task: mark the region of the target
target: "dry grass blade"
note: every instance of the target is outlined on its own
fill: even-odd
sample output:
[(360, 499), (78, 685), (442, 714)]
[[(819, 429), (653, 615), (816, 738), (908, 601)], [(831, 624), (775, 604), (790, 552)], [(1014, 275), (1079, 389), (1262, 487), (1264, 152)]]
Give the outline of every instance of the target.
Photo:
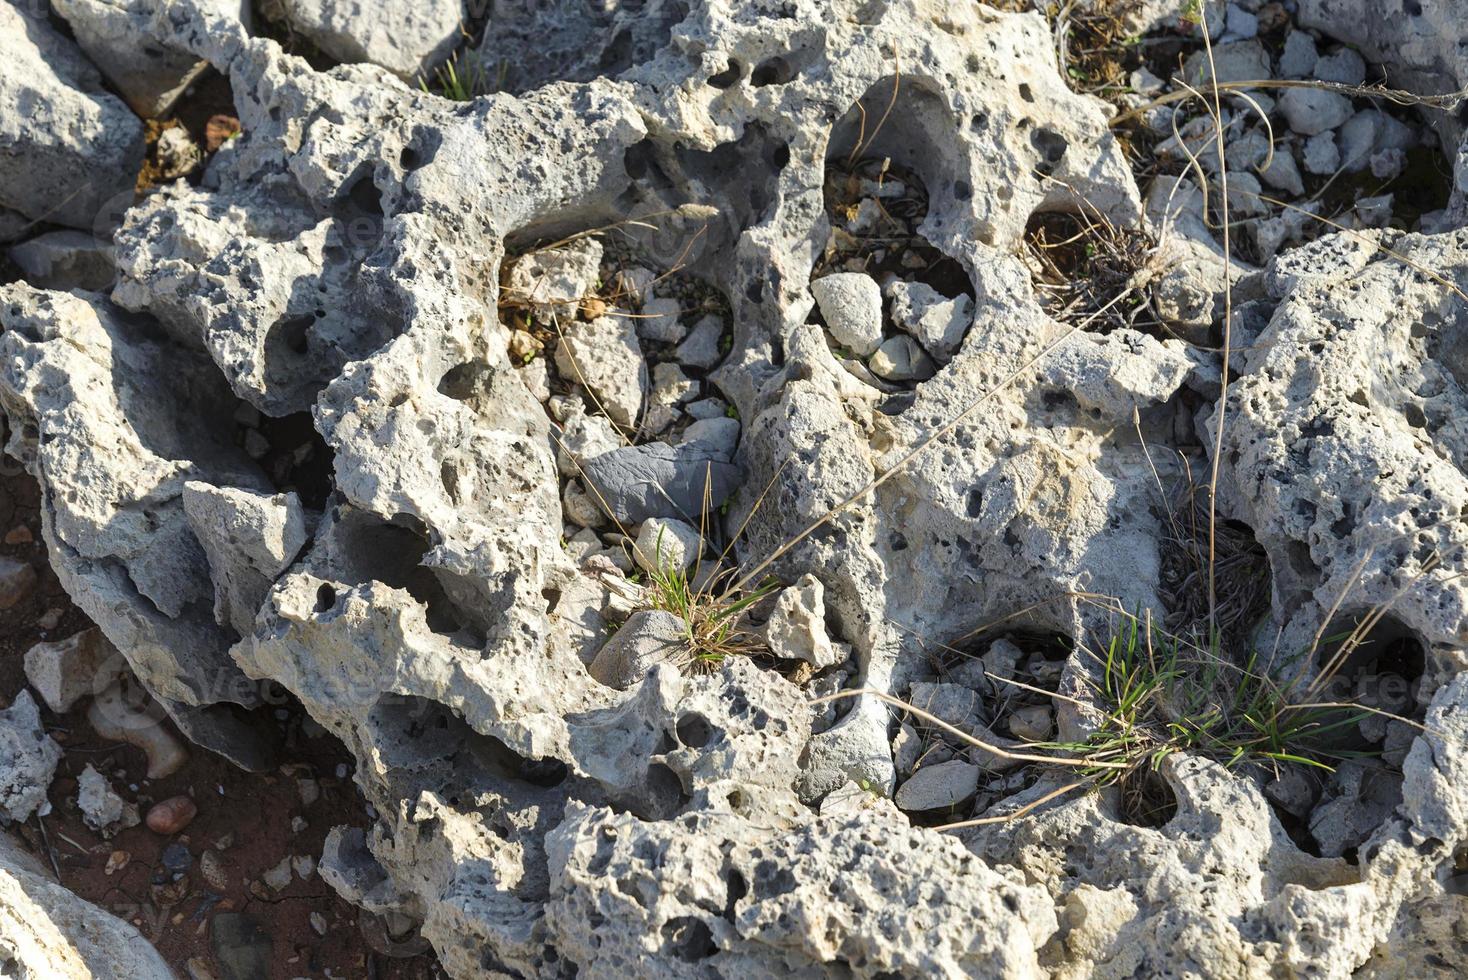
[[(1404, 107), (1424, 107), (1453, 112), (1468, 99), (1468, 88), (1435, 96), (1425, 96), (1403, 90), (1389, 88), (1382, 86), (1360, 86), (1314, 80), (1256, 79), (1213, 83), (1211, 87), (1217, 92), (1237, 93), (1253, 89), (1311, 88), (1334, 92), (1350, 97), (1379, 98)], [(1195, 97), (1198, 93), (1190, 86), (1181, 90), (1167, 93), (1112, 118), (1110, 124), (1114, 128), (1130, 122), (1156, 108)], [(1212, 72), (1212, 63), (1210, 54), (1210, 75)]]
[(1124, 763), (1101, 762), (1091, 759), (1041, 755), (1010, 751), (982, 740), (903, 700), (873, 688), (860, 688), (843, 691), (813, 699), (810, 703), (816, 705), (853, 697), (870, 696), (882, 702), (901, 709), (930, 724), (934, 725), (974, 747), (1002, 758), (1014, 761), (1042, 763), (1081, 768), (1118, 769), (1126, 768)]

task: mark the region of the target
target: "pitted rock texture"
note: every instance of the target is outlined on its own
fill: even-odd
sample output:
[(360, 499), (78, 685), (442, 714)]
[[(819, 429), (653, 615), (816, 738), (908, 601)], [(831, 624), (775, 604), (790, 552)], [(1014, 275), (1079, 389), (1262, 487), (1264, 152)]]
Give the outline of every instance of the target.
[[(1233, 359), (1222, 444), (1220, 512), (1256, 533), (1272, 575), (1266, 633), (1288, 651), (1390, 598), (1391, 620), (1369, 649), (1406, 685), (1404, 728), (1374, 730), (1381, 770), (1300, 790), (1176, 755), (1155, 775), (1176, 813), (1143, 827), (1117, 790), (1049, 798), (1061, 776), (933, 740), (872, 695), (812, 703), (846, 687), (917, 697), (1001, 747), (1053, 725), (1074, 740), (1094, 722), (1082, 644), (1107, 618), (1088, 595), (1164, 616), (1170, 524), (1162, 487), (1207, 468), (1222, 374), (1217, 350), (1168, 335), (1058, 321), (1044, 310), (1019, 252), (1036, 213), (1082, 208), (1122, 227), (1154, 230), (1102, 102), (1070, 91), (1042, 18), (932, 0), (656, 3), (514, 8), (489, 26), (477, 55), (507, 66), (501, 92), (458, 104), (406, 84), (404, 65), (366, 50), (323, 72), (198, 0), (130, 5), (132, 25), (227, 77), (242, 126), (195, 184), (176, 182), (131, 207), (115, 239), (118, 282), (108, 294), (0, 287), (0, 395), (17, 455), (43, 486), (45, 536), (63, 583), (188, 736), (253, 768), (270, 764), (260, 684), (279, 683), (352, 752), (374, 827), (332, 836), (321, 875), (363, 907), (412, 919), (452, 976), (1348, 976), (1404, 944), (1449, 963), (1468, 815), (1462, 522), (1468, 265), (1462, 231), (1380, 238), (1432, 276), (1344, 234), (1284, 255), (1263, 274), (1236, 270), (1261, 340)], [(717, 660), (618, 653), (632, 629), (672, 647), (684, 623), (633, 577), (638, 528), (676, 519), (693, 580), (728, 547), (736, 574), (780, 585), (764, 613), (769, 655)], [(812, 281), (839, 270), (842, 246), (891, 206), (948, 273), (875, 267), (861, 288), (868, 331), (853, 351)], [(995, 683), (1022, 670), (1041, 686), (1018, 727), (995, 717)], [(948, 835), (929, 825), (1016, 812), (1025, 815)], [(1013, 638), (972, 640), (987, 623), (1024, 616)], [(875, 367), (888, 344), (922, 371)], [(833, 218), (844, 187), (868, 203)]]

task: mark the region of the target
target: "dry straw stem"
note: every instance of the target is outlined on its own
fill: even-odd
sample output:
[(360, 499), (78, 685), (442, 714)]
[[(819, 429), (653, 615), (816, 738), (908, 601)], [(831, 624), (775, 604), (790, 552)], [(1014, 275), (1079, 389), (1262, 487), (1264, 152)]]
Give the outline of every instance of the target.
[(1131, 767), (1128, 763), (1036, 754), (1010, 751), (982, 740), (903, 700), (874, 688), (860, 688), (837, 692), (814, 699), (809, 703), (816, 705), (853, 697), (870, 696), (889, 705), (899, 708), (923, 720), (940, 728), (972, 746), (999, 757), (1013, 761), (1041, 763), (1089, 769), (1110, 769), (1121, 770)]
[[(1223, 92), (1234, 93), (1252, 89), (1311, 88), (1321, 89), (1353, 97), (1381, 98), (1403, 107), (1427, 107), (1449, 112), (1454, 111), (1468, 99), (1468, 88), (1436, 96), (1425, 96), (1402, 90), (1378, 86), (1361, 86), (1313, 80), (1262, 79), (1211, 83), (1210, 87), (1214, 93)], [(1109, 125), (1114, 128), (1132, 121), (1155, 108), (1194, 97), (1198, 93), (1190, 86), (1185, 85), (1182, 90), (1167, 93), (1112, 118)], [(1210, 76), (1213, 72), (1210, 41), (1207, 48), (1210, 53)]]

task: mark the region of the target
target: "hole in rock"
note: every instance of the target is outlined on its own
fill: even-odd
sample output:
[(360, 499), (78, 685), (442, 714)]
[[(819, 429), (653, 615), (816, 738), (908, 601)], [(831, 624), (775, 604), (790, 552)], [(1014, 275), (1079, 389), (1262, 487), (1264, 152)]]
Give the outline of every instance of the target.
[(691, 712), (679, 718), (676, 728), (678, 740), (684, 745), (691, 748), (702, 748), (708, 744), (717, 731), (703, 715), (695, 712)]
[(1151, 767), (1144, 766), (1127, 773), (1116, 785), (1118, 817), (1128, 824), (1156, 829), (1165, 826), (1177, 814), (1177, 801), (1174, 791), (1162, 774)]
[(723, 70), (709, 77), (707, 82), (710, 86), (720, 89), (726, 89), (736, 84), (742, 73), (742, 67), (738, 61), (730, 59), (728, 66)]
[[(1245, 522), (1220, 517), (1215, 520), (1211, 543), (1207, 487), (1181, 483), (1160, 517), (1165, 532), (1161, 545), (1160, 595), (1167, 610), (1163, 625), (1172, 635), (1206, 637), (1214, 626), (1223, 651), (1242, 663), (1255, 645), (1254, 631), (1269, 609), (1274, 579), (1267, 554)], [(1213, 602), (1210, 606), (1209, 578), (1210, 561), (1213, 571)]]
[(241, 400), (235, 415), (235, 443), (256, 460), (277, 492), (295, 491), (306, 508), (321, 510), (334, 489), (334, 454), (316, 429), (310, 412), (303, 412), (277, 417), (261, 414)]
[(668, 953), (687, 963), (695, 963), (714, 955), (718, 950), (709, 926), (699, 919), (687, 916), (670, 919), (662, 926), (661, 933), (665, 948)]
[(796, 74), (796, 70), (785, 57), (777, 56), (768, 59), (757, 65), (751, 74), (751, 84), (756, 87), (762, 87), (772, 85), (782, 85), (792, 81)]

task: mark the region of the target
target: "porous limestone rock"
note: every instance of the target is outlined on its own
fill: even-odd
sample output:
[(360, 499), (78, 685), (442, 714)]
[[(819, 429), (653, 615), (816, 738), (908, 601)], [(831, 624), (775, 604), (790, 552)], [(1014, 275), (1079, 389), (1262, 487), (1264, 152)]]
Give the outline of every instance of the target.
[(635, 322), (626, 318), (606, 316), (590, 322), (575, 322), (564, 325), (555, 353), (556, 365), (563, 376), (585, 386), (601, 411), (619, 425), (627, 427), (633, 426), (652, 387), (647, 367), (639, 347)]
[(144, 156), (143, 124), (119, 99), (107, 92), (98, 73), (76, 45), (47, 23), (45, 4), (0, 4), (0, 148), (0, 208), (18, 213), (30, 224), (54, 223), (90, 231), (108, 231), (106, 211), (119, 198), (131, 203), (131, 191)]
[(87, 825), (97, 832), (107, 835), (120, 826), (124, 828), (137, 825), (140, 819), (136, 805), (128, 803), (119, 796), (105, 777), (88, 764), (77, 778), (78, 790), (77, 804)]
[(408, 80), (426, 74), (449, 56), (460, 38), (468, 10), (465, 0), (416, 0), (410, 3), (380, 3), (363, 0), (273, 0), (267, 7), (267, 15), (280, 19), (338, 61), (350, 63), (365, 62), (380, 66)]
[(6, 821), (24, 822), (37, 812), (44, 814), (51, 810), (46, 793), (62, 754), (61, 748), (42, 728), (38, 707), (28, 691), (22, 690), (7, 708), (0, 712), (0, 816)]
[[(151, 7), (141, 0), (52, 0), (53, 9), (65, 20), (82, 50), (141, 118), (163, 119), (188, 86), (208, 68), (208, 63), (194, 54), (161, 44), (148, 31)], [(251, 4), (243, 0), (201, 0), (201, 8), (251, 24)]]
[[(1261, 341), (1234, 355), (1219, 490), (1221, 511), (1255, 530), (1274, 574), (1267, 634), (1297, 653), (1328, 620), (1333, 594), (1352, 583), (1344, 615), (1394, 602), (1379, 648), (1419, 641), (1424, 662), (1413, 704), (1429, 729), (1393, 743), (1401, 801), (1373, 827), (1351, 815), (1356, 863), (1304, 854), (1252, 778), (1184, 753), (1157, 774), (1177, 813), (1140, 827), (1124, 792), (1054, 794), (1074, 776), (969, 753), (986, 790), (953, 818), (1028, 813), (951, 836), (911, 826), (896, 808), (892, 707), (870, 693), (964, 693), (973, 707), (950, 715), (987, 740), (1002, 722), (987, 682), (941, 680), (950, 653), (976, 656), (998, 644), (975, 633), (998, 621), (1075, 647), (1043, 672), (1059, 688), (1058, 737), (1085, 738), (1091, 662), (1080, 650), (1108, 620), (1087, 595), (1164, 615), (1167, 488), (1186, 478), (1171, 449), (1184, 437), (1209, 448), (1221, 366), (1211, 348), (1121, 328), (1105, 334), (1047, 316), (1018, 252), (1035, 213), (1083, 208), (1121, 227), (1170, 228), (1202, 269), (1218, 255), (1195, 187), (1160, 177), (1145, 211), (1102, 102), (1070, 91), (1042, 17), (930, 0), (830, 4), (721, 0), (598, 7), (518, 4), (491, 21), (480, 55), (506, 65), (501, 93), (452, 104), (367, 64), (319, 71), (194, 0), (174, 0), (144, 18), (156, 42), (207, 61), (229, 79), (244, 131), (214, 157), (201, 182), (159, 189), (129, 211), (116, 241), (119, 281), (111, 295), (0, 289), (0, 394), (17, 454), (42, 484), (43, 530), (61, 581), (190, 737), (259, 765), (257, 681), (280, 684), (353, 754), (373, 825), (332, 838), (321, 875), (355, 902), (416, 925), (451, 976), (1101, 975), (1346, 976), (1401, 943), (1451, 937), (1449, 879), (1468, 828), (1461, 530), (1464, 401), (1460, 296), (1370, 247), (1370, 236), (1457, 284), (1464, 234), (1333, 236), (1257, 270), (1233, 268)], [(854, 376), (810, 316), (833, 228), (824, 190), (861, 167), (901, 174), (926, 190), (915, 231), (968, 281), (973, 323), (933, 377), (900, 387)], [(561, 479), (575, 478), (624, 528), (668, 517), (725, 534), (738, 569), (789, 586), (818, 577), (828, 640), (848, 657), (812, 678), (739, 657), (688, 667), (617, 654), (615, 633), (660, 619), (664, 651), (689, 661), (675, 617), (655, 613), (612, 556), (624, 538), (566, 526)], [(628, 444), (663, 345), (642, 350), (630, 315), (556, 323), (615, 336), (618, 353), (584, 393), (561, 360), (537, 396), (510, 359), (510, 321), (525, 313), (506, 260), (597, 229), (602, 276), (634, 306), (665, 298), (729, 324), (728, 350), (715, 369), (660, 373), (694, 418), (739, 415), (739, 466), (703, 439)], [(329, 469), (310, 501), (266, 431), (309, 422)], [(236, 543), (188, 505), (197, 488), (247, 514)], [(285, 542), (290, 491), (321, 518)], [(1217, 286), (1188, 312), (1205, 341), (1218, 313)], [(918, 763), (912, 726), (899, 748), (905, 776)]]
[(766, 639), (772, 651), (782, 658), (804, 660), (819, 670), (833, 665), (842, 659), (842, 655), (831, 642), (826, 630), (824, 588), (820, 580), (813, 575), (807, 574), (791, 586), (781, 591), (765, 628)]

